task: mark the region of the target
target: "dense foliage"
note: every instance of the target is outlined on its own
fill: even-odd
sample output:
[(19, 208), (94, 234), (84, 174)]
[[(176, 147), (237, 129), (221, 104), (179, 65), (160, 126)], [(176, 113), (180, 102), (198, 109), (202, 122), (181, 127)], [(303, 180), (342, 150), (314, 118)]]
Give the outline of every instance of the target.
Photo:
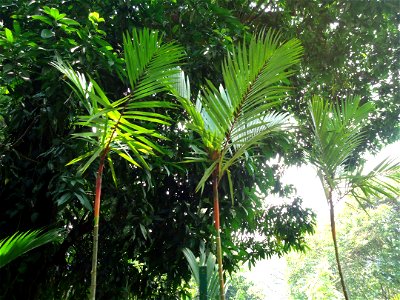
[(226, 296), (228, 300), (261, 300), (266, 298), (262, 291), (259, 290), (252, 281), (249, 280), (239, 273), (234, 275), (230, 277), (229, 285)]
[[(342, 233), (338, 239), (346, 281), (351, 299), (390, 299), (400, 292), (400, 259), (399, 255), (400, 243), (399, 239), (400, 233), (398, 226), (399, 220), (399, 204), (392, 201), (381, 201), (373, 205), (368, 206), (364, 212), (348, 208), (339, 215), (338, 229)], [(341, 299), (341, 289), (337, 276), (337, 272), (331, 240), (329, 226), (319, 228), (316, 235), (311, 237), (309, 241), (310, 250), (301, 255), (295, 254), (289, 256), (289, 280), (292, 299)]]
[[(247, 33), (262, 26), (280, 29), (287, 38), (299, 37), (305, 49), (305, 56), (294, 83), (293, 95), (284, 108), (300, 116), (304, 115), (305, 99), (312, 93), (326, 94), (330, 97), (356, 89), (363, 99), (374, 99), (379, 109), (369, 124), (369, 139), (359, 147), (374, 149), (379, 145), (398, 138), (399, 92), (396, 81), (399, 49), (397, 31), (398, 17), (393, 9), (395, 1), (373, 2), (365, 5), (360, 1), (330, 1), (326, 3), (303, 1), (252, 2), (243, 0), (227, 1), (149, 1), (64, 1), (62, 7), (56, 0), (4, 0), (0, 5), (0, 239), (19, 231), (46, 226), (63, 227), (69, 229), (61, 244), (48, 246), (8, 265), (1, 270), (0, 296), (9, 299), (84, 299), (87, 292), (90, 270), (93, 182), (96, 166), (91, 166), (84, 175), (79, 175), (75, 167), (65, 167), (66, 163), (88, 150), (86, 141), (72, 140), (69, 134), (83, 130), (73, 123), (85, 110), (56, 69), (49, 65), (58, 56), (78, 70), (93, 77), (103, 88), (110, 99), (119, 99), (127, 90), (128, 84), (123, 76), (122, 33), (135, 27), (145, 27), (160, 30), (166, 41), (176, 40), (186, 50), (187, 58), (182, 67), (189, 76), (195, 94), (204, 83), (204, 77), (216, 83), (221, 81), (221, 61), (227, 51)], [(174, 121), (170, 127), (156, 126), (170, 140), (161, 142), (166, 154), (149, 160), (150, 172), (133, 168), (124, 160), (115, 160), (117, 187), (113, 182), (111, 169), (106, 168), (103, 183), (103, 216), (100, 235), (98, 299), (120, 299), (134, 294), (142, 298), (172, 297), (183, 291), (182, 280), (191, 276), (180, 250), (184, 248), (197, 249), (201, 239), (210, 242), (212, 234), (211, 187), (206, 186), (202, 195), (194, 192), (204, 170), (202, 165), (186, 165), (180, 164), (192, 150), (193, 140), (199, 137), (181, 127), (185, 116), (180, 108), (163, 111)], [(254, 263), (256, 259), (304, 248), (304, 233), (312, 231), (312, 212), (302, 208), (298, 199), (281, 206), (267, 207), (259, 196), (274, 193), (284, 196), (292, 194), (290, 187), (282, 187), (278, 178), (282, 170), (265, 162), (277, 153), (288, 154), (291, 162), (299, 162), (301, 157), (296, 149), (308, 143), (299, 136), (288, 141), (278, 137), (268, 139), (253, 152), (261, 155), (247, 160), (231, 169), (235, 198), (233, 202), (229, 199), (229, 186), (226, 180), (221, 181), (221, 220), (225, 268), (231, 272), (243, 261)], [(174, 101), (168, 94), (162, 98)]]

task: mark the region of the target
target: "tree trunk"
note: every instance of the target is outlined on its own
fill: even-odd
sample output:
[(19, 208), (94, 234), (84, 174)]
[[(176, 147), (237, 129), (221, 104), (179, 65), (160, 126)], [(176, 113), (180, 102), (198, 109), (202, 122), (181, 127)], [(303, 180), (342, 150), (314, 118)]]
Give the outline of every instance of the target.
[(217, 164), (216, 168), (213, 173), (213, 187), (214, 209), (214, 223), (216, 231), (216, 239), (217, 257), (219, 277), (220, 291), (220, 300), (225, 300), (224, 287), (223, 269), (222, 260), (222, 249), (220, 231), (220, 220), (219, 207), (218, 184), (218, 166)]
[(335, 220), (334, 209), (332, 198), (332, 191), (329, 192), (329, 197), (328, 201), (330, 209), (330, 215), (331, 229), (332, 237), (334, 245), (335, 255), (339, 274), (342, 288), (344, 296), (346, 300), (349, 300), (346, 287), (345, 285), (344, 278), (343, 274), (339, 257), (338, 247), (337, 243), (336, 234)]
[(100, 203), (101, 196), (102, 180), (102, 176), (104, 165), (105, 157), (107, 153), (104, 152), (100, 160), (100, 164), (97, 172), (96, 179), (96, 190), (95, 194), (94, 213), (93, 243), (92, 264), (91, 278), (90, 295), (90, 300), (95, 300), (96, 290), (97, 268), (98, 241), (99, 235), (99, 225)]

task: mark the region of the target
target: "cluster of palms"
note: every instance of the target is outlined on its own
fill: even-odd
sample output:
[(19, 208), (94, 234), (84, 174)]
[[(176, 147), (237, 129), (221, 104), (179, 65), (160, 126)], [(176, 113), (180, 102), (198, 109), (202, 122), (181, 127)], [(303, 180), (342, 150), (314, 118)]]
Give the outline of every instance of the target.
[[(91, 299), (95, 299), (99, 223), (102, 173), (107, 161), (113, 173), (112, 155), (117, 154), (139, 168), (149, 169), (146, 159), (150, 156), (163, 152), (156, 142), (164, 137), (155, 130), (144, 127), (146, 122), (168, 125), (170, 120), (168, 116), (158, 111), (177, 105), (169, 102), (156, 100), (157, 93), (172, 93), (189, 116), (187, 128), (197, 133), (202, 140), (192, 158), (188, 158), (188, 162), (201, 162), (207, 166), (196, 190), (201, 191), (212, 180), (214, 203), (214, 219), (220, 291), (220, 299), (224, 299), (224, 283), (220, 229), (218, 192), (221, 179), (226, 173), (233, 194), (229, 168), (248, 154), (250, 149), (260, 144), (267, 136), (288, 130), (294, 125), (287, 114), (271, 110), (288, 98), (287, 78), (293, 74), (291, 67), (299, 62), (302, 54), (302, 48), (298, 40), (281, 41), (280, 36), (272, 31), (262, 32), (236, 47), (228, 54), (222, 65), (223, 84), (218, 87), (208, 80), (193, 104), (189, 81), (179, 67), (184, 55), (183, 49), (174, 43), (163, 43), (157, 32), (143, 29), (124, 36), (125, 72), (130, 94), (118, 100), (110, 100), (95, 80), (77, 72), (70, 66), (60, 61), (53, 63), (71, 82), (71, 87), (80, 98), (88, 114), (79, 118), (77, 125), (86, 126), (89, 131), (73, 134), (78, 138), (86, 140), (91, 147), (89, 152), (75, 159), (70, 163), (83, 162), (79, 171), (84, 172), (95, 160), (99, 161), (96, 183), (94, 217)], [(398, 163), (386, 161), (365, 176), (360, 169), (350, 174), (349, 159), (360, 144), (363, 137), (361, 125), (373, 108), (371, 104), (360, 105), (360, 99), (356, 97), (334, 105), (315, 96), (310, 103), (310, 107), (313, 147), (308, 152), (309, 161), (318, 168), (331, 212), (332, 230), (336, 256), (344, 294), (348, 300), (337, 248), (334, 215), (334, 196), (340, 198), (349, 193), (359, 196), (360, 201), (372, 195), (384, 194), (392, 196), (399, 193), (398, 189), (386, 181), (386, 177), (396, 183), (400, 182)], [(341, 187), (343, 181), (347, 183), (345, 192)]]

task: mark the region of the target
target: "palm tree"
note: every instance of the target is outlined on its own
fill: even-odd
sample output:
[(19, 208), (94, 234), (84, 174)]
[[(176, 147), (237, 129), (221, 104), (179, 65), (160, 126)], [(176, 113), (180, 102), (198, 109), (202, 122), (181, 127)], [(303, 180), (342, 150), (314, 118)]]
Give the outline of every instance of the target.
[(150, 169), (144, 157), (163, 151), (150, 139), (165, 139), (157, 131), (144, 127), (143, 122), (155, 123), (168, 125), (169, 117), (154, 111), (154, 109), (174, 107), (172, 103), (155, 100), (154, 96), (158, 93), (168, 91), (172, 83), (171, 78), (178, 71), (177, 67), (184, 54), (181, 47), (173, 43), (163, 43), (157, 32), (146, 29), (139, 30), (133, 29), (132, 37), (128, 34), (124, 35), (123, 40), (126, 76), (129, 84), (129, 95), (112, 102), (93, 78), (87, 80), (85, 76), (75, 71), (69, 66), (60, 61), (52, 64), (72, 82), (71, 87), (80, 98), (87, 111), (88, 115), (80, 117), (76, 124), (88, 127), (89, 131), (81, 133), (75, 133), (74, 136), (86, 140), (90, 146), (89, 151), (68, 163), (71, 164), (87, 159), (85, 163), (78, 169), (82, 174), (94, 160), (99, 159), (99, 164), (96, 177), (96, 187), (94, 209), (93, 253), (92, 260), (91, 285), (91, 299), (95, 299), (97, 266), (98, 239), (102, 177), (105, 161), (109, 162), (112, 175), (115, 181), (115, 174), (112, 161), (111, 154), (116, 153), (134, 166)]
[(58, 229), (53, 229), (46, 232), (42, 229), (38, 229), (22, 232), (17, 232), (10, 236), (0, 241), (0, 268), (1, 268), (15, 259), (29, 251), (45, 244), (59, 240), (61, 231)]
[(344, 101), (334, 105), (316, 96), (308, 103), (312, 121), (311, 126), (312, 147), (308, 151), (308, 159), (317, 169), (318, 175), (323, 186), (330, 213), (331, 230), (336, 260), (342, 288), (345, 299), (349, 299), (340, 261), (336, 235), (335, 216), (334, 208), (335, 204), (348, 195), (352, 195), (358, 201), (361, 206), (372, 197), (384, 197), (394, 198), (400, 195), (400, 162), (387, 159), (378, 164), (373, 170), (366, 174), (361, 166), (354, 170), (350, 160), (358, 149), (365, 137), (363, 130), (369, 115), (375, 108), (371, 103), (360, 104), (360, 97), (349, 97)]
[(288, 127), (289, 121), (287, 114), (274, 112), (270, 109), (281, 103), (287, 96), (290, 88), (286, 85), (287, 78), (294, 73), (288, 69), (299, 62), (302, 52), (302, 47), (297, 39), (293, 39), (286, 42), (281, 42), (281, 36), (271, 31), (261, 33), (251, 38), (249, 43), (244, 42), (234, 48), (228, 55), (222, 65), (222, 72), (224, 85), (218, 88), (209, 80), (197, 98), (195, 106), (190, 100), (190, 88), (189, 81), (182, 72), (177, 82), (175, 94), (192, 119), (188, 126), (193, 130), (198, 133), (202, 140), (202, 149), (198, 149), (195, 157), (189, 160), (197, 162), (206, 162), (208, 166), (197, 186), (196, 191), (203, 190), (210, 177), (212, 177), (217, 256), (220, 286), (220, 299), (224, 299), (224, 284), (222, 264), (222, 253), (220, 231), (220, 223), (218, 187), (223, 175), (227, 173), (232, 198), (233, 190), (230, 177), (229, 168), (243, 158), (244, 154), (250, 149), (256, 146), (269, 135), (280, 132)]

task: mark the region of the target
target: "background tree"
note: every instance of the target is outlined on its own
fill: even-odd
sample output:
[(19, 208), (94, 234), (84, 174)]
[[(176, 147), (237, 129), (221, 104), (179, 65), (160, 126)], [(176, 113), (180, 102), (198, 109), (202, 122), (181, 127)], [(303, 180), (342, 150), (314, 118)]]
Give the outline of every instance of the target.
[(233, 274), (230, 278), (229, 285), (226, 296), (227, 300), (260, 300), (265, 299), (265, 295), (260, 291), (256, 287), (254, 283), (247, 279), (239, 273), (240, 274)]
[[(399, 221), (399, 202), (387, 200), (373, 201), (365, 207), (366, 211), (354, 209), (354, 200), (338, 214), (338, 229), (341, 233), (338, 237), (338, 243), (343, 259), (343, 267), (346, 271), (349, 294), (352, 299), (390, 299), (399, 293), (399, 242), (400, 233), (396, 225)], [(290, 254), (288, 258), (290, 291), (292, 299), (340, 299), (340, 285), (338, 281), (334, 255), (331, 250), (331, 240), (329, 226), (324, 225), (318, 228), (316, 235), (309, 237), (309, 250), (304, 254)]]

